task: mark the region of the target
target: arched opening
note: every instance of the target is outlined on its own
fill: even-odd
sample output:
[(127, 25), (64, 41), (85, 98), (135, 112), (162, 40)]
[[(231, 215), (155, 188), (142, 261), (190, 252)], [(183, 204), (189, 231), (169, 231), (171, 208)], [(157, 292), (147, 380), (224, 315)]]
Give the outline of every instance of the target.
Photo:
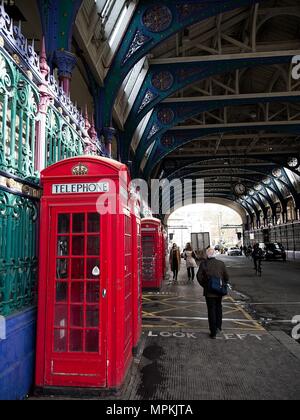
[(243, 218), (236, 209), (233, 209), (228, 206), (215, 203), (206, 203), (204, 204), (195, 204), (183, 207), (177, 210), (171, 214), (168, 220), (168, 229), (170, 246), (173, 243), (177, 243), (180, 248), (184, 249), (186, 243), (191, 242), (191, 237), (193, 233), (209, 233), (210, 241), (210, 245), (213, 247), (219, 246), (223, 247), (242, 246), (243, 222)]

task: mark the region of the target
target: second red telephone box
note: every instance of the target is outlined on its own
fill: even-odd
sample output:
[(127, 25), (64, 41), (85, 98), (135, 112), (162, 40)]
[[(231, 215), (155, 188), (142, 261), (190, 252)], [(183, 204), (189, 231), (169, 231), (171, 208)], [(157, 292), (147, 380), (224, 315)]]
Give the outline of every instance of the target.
[(139, 339), (138, 314), (134, 306), (135, 299), (140, 299), (136, 272), (138, 264), (132, 250), (136, 243), (138, 216), (132, 214), (128, 197), (129, 174), (126, 166), (109, 159), (90, 157), (82, 157), (62, 161), (46, 169), (42, 174), (42, 184), (44, 188), (41, 209), (40, 255), (36, 385), (41, 388), (68, 387), (118, 388), (124, 380), (132, 359), (132, 349)]
[(162, 272), (162, 242), (161, 221), (157, 219), (153, 218), (142, 219), (142, 239), (143, 261), (142, 275), (143, 277), (143, 289), (161, 289), (163, 277)]

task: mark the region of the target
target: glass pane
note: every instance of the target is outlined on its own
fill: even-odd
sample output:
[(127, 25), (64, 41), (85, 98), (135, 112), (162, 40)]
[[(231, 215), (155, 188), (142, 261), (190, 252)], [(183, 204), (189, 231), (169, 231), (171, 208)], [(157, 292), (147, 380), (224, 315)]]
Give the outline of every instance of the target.
[(72, 242), (72, 253), (73, 255), (84, 256), (85, 254), (85, 240), (84, 236), (79, 236), (77, 237), (73, 237)]
[(100, 216), (98, 213), (94, 213), (92, 214), (88, 214), (88, 233), (99, 233), (100, 231)]
[(85, 214), (74, 214), (73, 217), (73, 233), (84, 233), (85, 231)]
[(83, 308), (80, 306), (71, 306), (71, 327), (83, 327), (84, 325)]
[(56, 302), (67, 302), (68, 298), (68, 284), (66, 283), (57, 283), (56, 288)]
[(72, 283), (71, 296), (71, 302), (74, 303), (80, 303), (84, 302), (84, 283), (80, 283), (82, 282), (78, 283)]
[(84, 279), (84, 260), (82, 259), (72, 259), (72, 279), (74, 280), (79, 279), (77, 280)]
[(98, 327), (99, 325), (99, 311), (98, 306), (94, 306), (90, 307), (87, 307), (86, 314), (86, 327)]
[(68, 316), (68, 306), (64, 305), (56, 305), (55, 308), (55, 327), (65, 328), (67, 326)]
[(58, 237), (57, 242), (57, 255), (58, 257), (67, 256), (69, 255), (69, 237)]
[(92, 282), (94, 283), (88, 283), (87, 286), (87, 295), (86, 299), (87, 303), (99, 303), (100, 299), (100, 287), (98, 283)]
[(54, 335), (54, 352), (62, 353), (63, 352), (67, 352), (67, 331), (65, 330), (55, 330)]
[(100, 259), (98, 258), (91, 258), (87, 259), (87, 278), (91, 280), (99, 280), (100, 278)]
[(86, 352), (99, 352), (99, 335), (98, 331), (90, 330), (92, 331), (86, 331), (86, 347), (85, 345)]
[(83, 331), (79, 330), (71, 330), (70, 333), (70, 351), (73, 352), (82, 352), (83, 350)]
[(58, 217), (58, 232), (59, 234), (63, 234), (70, 233), (70, 215), (68, 214), (60, 214)]
[(60, 259), (58, 260), (57, 261), (57, 266), (56, 273), (57, 279), (68, 279), (69, 275), (69, 260), (65, 259)]
[(88, 238), (88, 246), (87, 255), (91, 255), (96, 256), (100, 254), (100, 240), (99, 236), (91, 236), (89, 237)]

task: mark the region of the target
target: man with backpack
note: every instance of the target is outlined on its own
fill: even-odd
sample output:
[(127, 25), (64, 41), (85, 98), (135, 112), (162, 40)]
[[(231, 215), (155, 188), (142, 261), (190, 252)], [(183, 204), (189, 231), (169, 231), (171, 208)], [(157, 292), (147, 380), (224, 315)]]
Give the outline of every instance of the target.
[(260, 247), (259, 244), (255, 244), (254, 246), (254, 250), (253, 251), (252, 256), (254, 263), (254, 268), (256, 271), (261, 270), (261, 263), (263, 259), (263, 251)]
[(227, 288), (229, 281), (229, 276), (225, 264), (221, 261), (216, 259), (214, 249), (211, 248), (207, 250), (207, 261), (204, 261), (200, 266), (197, 276), (198, 282), (204, 289), (204, 297), (205, 295), (208, 311), (208, 315), (210, 331), (210, 339), (216, 339), (218, 332), (222, 331), (223, 314), (222, 301), (223, 297), (227, 294)]

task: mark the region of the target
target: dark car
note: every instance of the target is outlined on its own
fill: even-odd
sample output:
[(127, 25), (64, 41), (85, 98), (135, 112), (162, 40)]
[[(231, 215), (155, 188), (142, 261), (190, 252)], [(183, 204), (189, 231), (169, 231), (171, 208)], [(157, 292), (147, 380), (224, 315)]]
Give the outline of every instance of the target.
[(267, 243), (263, 245), (264, 255), (266, 260), (275, 260), (280, 259), (284, 261), (286, 261), (287, 257), (286, 252), (284, 248), (281, 244), (277, 243)]

